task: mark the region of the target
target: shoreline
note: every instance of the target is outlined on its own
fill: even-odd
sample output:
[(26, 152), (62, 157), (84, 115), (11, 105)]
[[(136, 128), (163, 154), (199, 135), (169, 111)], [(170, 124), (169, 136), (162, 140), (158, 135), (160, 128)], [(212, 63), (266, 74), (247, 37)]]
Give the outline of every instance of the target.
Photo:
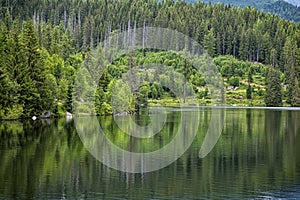
[[(268, 110), (287, 111), (300, 111), (300, 107), (290, 107), (286, 106), (278, 107), (256, 106), (238, 106), (226, 105), (222, 106), (216, 105), (211, 105), (207, 106), (201, 105), (197, 106), (193, 105), (190, 106), (186, 105), (182, 106), (166, 105), (162, 106), (156, 105), (152, 105), (147, 107), (155, 107), (174, 108), (188, 108), (186, 109), (196, 108), (207, 109), (205, 108), (212, 109), (226, 109), (224, 110), (231, 109), (249, 109)], [(64, 118), (67, 116), (63, 115), (61, 116), (57, 116), (49, 118), (37, 118), (36, 120), (32, 120), (31, 117), (24, 118), (8, 119), (0, 119), (0, 122), (17, 121), (27, 120), (38, 121), (55, 119)], [(74, 113), (74, 117), (81, 117), (98, 116), (96, 117), (103, 116), (114, 116), (113, 114), (97, 115), (93, 115), (84, 113), (80, 113), (82, 114), (76, 115)], [(133, 114), (128, 114), (129, 116)]]

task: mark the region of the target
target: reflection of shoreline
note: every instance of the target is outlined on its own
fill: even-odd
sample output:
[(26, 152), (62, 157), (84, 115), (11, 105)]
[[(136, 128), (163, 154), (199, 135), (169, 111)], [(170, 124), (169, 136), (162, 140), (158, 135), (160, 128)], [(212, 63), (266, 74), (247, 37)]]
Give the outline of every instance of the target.
[(168, 106), (164, 106), (167, 108), (206, 108), (223, 109), (259, 109), (264, 110), (262, 109), (269, 110), (289, 110), (294, 111), (292, 110), (299, 111), (300, 111), (300, 107), (273, 107), (253, 106), (190, 106), (184, 107)]
[[(276, 110), (281, 111), (279, 110), (285, 111), (283, 110), (292, 111), (300, 111), (300, 107), (276, 107), (252, 106), (166, 106), (160, 106), (162, 105), (157, 106), (151, 105), (152, 106), (148, 106), (148, 108), (155, 107), (160, 107), (172, 109), (191, 109), (198, 108), (221, 109), (251, 109), (256, 110), (254, 109), (265, 110)], [(87, 113), (79, 113), (75, 114), (72, 114), (77, 117), (81, 117), (106, 116), (114, 116), (113, 114), (109, 114), (99, 115)], [(1, 122), (17, 121), (31, 119), (29, 118), (21, 118), (17, 119), (1, 119), (0, 122), (3, 121)], [(66, 117), (64, 116), (62, 117), (48, 118), (51, 119), (61, 119)], [(137, 115), (137, 113), (128, 113), (130, 114), (126, 114), (129, 116)], [(42, 121), (44, 120), (42, 119), (37, 119)], [(189, 110), (184, 110), (187, 111)], [(68, 120), (71, 121), (73, 120)]]
[[(283, 112), (259, 110), (235, 109), (226, 113), (227, 123), (223, 134), (215, 148), (205, 159), (198, 159), (199, 144), (202, 144), (208, 122), (211, 117), (210, 110), (206, 108), (207, 112), (203, 112), (201, 127), (192, 145), (183, 156), (173, 164), (156, 172), (140, 174), (135, 174), (120, 172), (106, 167), (93, 159), (83, 146), (73, 124), (65, 123), (65, 120), (52, 120), (51, 127), (38, 121), (27, 120), (22, 123), (13, 123), (12, 132), (8, 132), (10, 128), (2, 125), (0, 132), (1, 137), (0, 170), (0, 197), (22, 198), (26, 195), (30, 198), (44, 199), (51, 198), (76, 198), (81, 197), (103, 199), (120, 199), (124, 198), (131, 199), (146, 199), (155, 198), (168, 199), (175, 197), (200, 199), (208, 198), (294, 198), (299, 197), (300, 176), (299, 165), (299, 131), (300, 125), (298, 121), (300, 113), (296, 112)], [(118, 142), (128, 144), (122, 135), (117, 132), (116, 126), (112, 127), (112, 117), (102, 117), (101, 120), (106, 127), (114, 130), (109, 139), (114, 143)], [(171, 117), (166, 130), (170, 137), (158, 137), (156, 141), (168, 141), (172, 138), (170, 132), (176, 132), (174, 125), (179, 123), (180, 115), (175, 111), (175, 116)], [(134, 167), (135, 161), (131, 160), (131, 164), (123, 167)], [(189, 140), (189, 135), (185, 134), (182, 140)], [(145, 146), (137, 146), (142, 151)], [(144, 143), (149, 146), (156, 143)], [(270, 123), (275, 122), (276, 126)], [(90, 123), (87, 119), (85, 123)], [(22, 127), (20, 131), (16, 130)]]
[[(109, 167), (120, 171), (132, 173), (144, 173), (159, 170), (171, 164), (181, 157), (191, 145), (197, 133), (200, 120), (198, 112), (182, 112), (179, 121), (179, 127), (174, 134), (175, 136), (170, 142), (155, 151), (139, 153), (140, 152), (132, 152), (132, 145), (135, 145), (130, 137), (128, 143), (130, 151), (123, 149), (119, 147), (108, 139), (105, 135), (104, 129), (99, 125), (99, 120), (95, 117), (91, 117), (88, 121), (83, 118), (74, 118), (77, 132), (82, 142), (89, 152), (100, 162)], [(158, 123), (154, 123), (152, 128), (150, 126), (150, 131), (157, 130), (154, 128), (160, 124)], [(147, 129), (138, 131), (137, 134), (142, 134)], [(127, 135), (128, 130), (132, 136), (132, 131), (125, 128)], [(160, 120), (160, 115), (157, 115), (159, 122)], [(125, 124), (130, 126), (130, 122)], [(133, 135), (135, 138), (139, 135)], [(151, 121), (156, 121), (155, 118)], [(110, 130), (116, 130), (115, 128)]]

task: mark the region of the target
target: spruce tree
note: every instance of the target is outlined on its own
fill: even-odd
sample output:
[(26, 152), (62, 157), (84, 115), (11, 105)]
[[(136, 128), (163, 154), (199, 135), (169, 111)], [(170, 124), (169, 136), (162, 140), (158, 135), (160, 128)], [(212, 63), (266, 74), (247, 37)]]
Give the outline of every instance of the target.
[(266, 75), (266, 89), (265, 102), (266, 106), (273, 107), (282, 106), (282, 94), (281, 90), (280, 73), (272, 67), (269, 67), (267, 72)]
[(26, 96), (25, 103), (28, 107), (27, 113), (31, 115), (41, 115), (43, 112), (50, 111), (57, 106), (54, 105), (55, 95), (54, 89), (56, 85), (55, 79), (50, 73), (47, 69), (41, 57), (41, 52), (38, 45), (38, 39), (36, 30), (35, 30), (33, 22), (31, 21), (24, 22), (24, 26), (22, 36), (22, 42), (24, 46), (25, 67), (27, 68), (28, 75), (26, 82), (25, 80)]
[(246, 91), (246, 95), (247, 99), (252, 99), (252, 89), (251, 84), (253, 80), (253, 76), (252, 78), (253, 72), (253, 68), (251, 67), (249, 68), (248, 77), (248, 86)]
[(298, 73), (296, 68), (298, 56), (297, 54), (299, 50), (296, 41), (289, 37), (288, 37), (286, 43), (285, 41), (284, 50), (285, 69), (285, 73), (287, 81), (288, 86), (287, 91), (287, 102), (292, 106), (298, 106), (300, 105), (298, 77)]
[(216, 43), (216, 40), (214, 36), (213, 30), (212, 29), (204, 36), (203, 45), (204, 48), (210, 56), (214, 56), (215, 55), (216, 45), (215, 47)]
[(250, 84), (249, 83), (246, 91), (246, 95), (247, 99), (252, 99), (252, 88)]

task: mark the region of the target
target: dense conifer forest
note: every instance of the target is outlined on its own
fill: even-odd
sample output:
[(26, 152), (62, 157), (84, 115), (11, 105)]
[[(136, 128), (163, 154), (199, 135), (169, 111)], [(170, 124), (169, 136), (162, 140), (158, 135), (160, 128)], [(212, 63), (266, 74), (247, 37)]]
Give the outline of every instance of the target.
[[(107, 38), (113, 33), (117, 33), (131, 28), (147, 26), (155, 26), (173, 29), (183, 33), (191, 37), (201, 44), (213, 58), (226, 82), (225, 86), (232, 86), (241, 88), (238, 94), (233, 91), (227, 91), (228, 103), (233, 103), (241, 97), (248, 100), (245, 104), (251, 105), (256, 100), (270, 106), (290, 105), (299, 106), (299, 69), (300, 25), (272, 14), (266, 13), (250, 7), (241, 8), (220, 4), (209, 4), (200, 2), (188, 3), (183, 1), (127, 0), (120, 1), (108, 0), (66, 0), (62, 1), (52, 0), (33, 0), (29, 2), (0, 0), (0, 9), (0, 118), (11, 119), (35, 115), (39, 116), (49, 111), (58, 116), (67, 111), (72, 112), (72, 97), (74, 89), (74, 81), (78, 70), (91, 51), (96, 48), (99, 43)], [(129, 56), (125, 56), (122, 60), (116, 61), (105, 75), (97, 91), (97, 114), (106, 114), (112, 112), (109, 100), (112, 86), (115, 82), (116, 76), (128, 62)], [(180, 72), (184, 66), (183, 61), (171, 52), (149, 52), (145, 53), (137, 52), (136, 59), (141, 63), (163, 59), (166, 65), (175, 65)], [(158, 84), (146, 84), (141, 89), (141, 100), (154, 103), (158, 99), (163, 100), (173, 97)], [(205, 88), (205, 82), (201, 78), (201, 74), (194, 73), (188, 78), (200, 100), (209, 98), (209, 93)], [(209, 101), (200, 102), (209, 105)]]
[[(203, 0), (203, 2), (216, 4), (214, 3), (223, 3), (229, 5), (241, 7), (246, 7), (251, 6), (263, 11), (268, 12), (279, 15), (282, 18), (296, 22), (300, 22), (300, 3), (295, 0), (258, 0), (260, 1), (254, 0)], [(191, 2), (195, 2), (198, 0), (188, 0)]]

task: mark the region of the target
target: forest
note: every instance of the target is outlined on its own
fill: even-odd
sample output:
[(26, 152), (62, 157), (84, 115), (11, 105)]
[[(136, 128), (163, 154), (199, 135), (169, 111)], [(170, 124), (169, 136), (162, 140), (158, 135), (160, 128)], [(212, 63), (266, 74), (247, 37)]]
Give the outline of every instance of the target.
[[(203, 2), (210, 3), (223, 3), (229, 5), (229, 4), (233, 6), (246, 7), (251, 6), (263, 11), (272, 13), (277, 15), (285, 19), (293, 21), (297, 23), (300, 22), (300, 11), (299, 2), (297, 6), (297, 2), (292, 0), (288, 1), (289, 0), (259, 0), (261, 1), (253, 0), (202, 0)], [(188, 0), (191, 2), (195, 2), (198, 0)]]
[[(226, 91), (226, 103), (235, 104), (241, 96), (247, 105), (255, 105), (280, 106), (296, 106), (300, 105), (299, 94), (299, 69), (300, 25), (290, 21), (283, 19), (276, 15), (263, 12), (251, 7), (237, 8), (222, 4), (209, 4), (201, 2), (189, 3), (183, 1), (127, 0), (122, 1), (104, 0), (88, 0), (84, 1), (70, 0), (59, 1), (53, 0), (31, 1), (27, 3), (23, 1), (6, 1), (0, 0), (0, 29), (0, 119), (14, 119), (40, 115), (50, 111), (55, 116), (63, 115), (67, 111), (72, 112), (72, 99), (76, 74), (93, 49), (112, 34), (136, 27), (153, 26), (174, 29), (191, 37), (202, 45), (214, 60), (226, 82), (225, 86), (239, 87), (239, 91)], [(128, 70), (127, 63), (131, 56), (125, 56), (122, 60), (118, 60), (112, 64), (99, 85), (96, 97), (96, 113), (100, 115), (111, 113), (111, 91), (120, 71)], [(181, 71), (185, 66), (181, 58), (172, 52), (152, 52), (136, 52), (135, 56), (139, 63), (150, 61), (164, 60), (164, 64), (171, 66), (176, 66), (176, 70)], [(158, 99), (162, 101), (172, 99), (172, 94), (158, 84), (151, 84), (145, 83), (140, 93), (139, 101), (156, 103)], [(198, 97), (201, 104), (209, 105), (209, 92), (200, 74), (193, 72), (186, 77), (192, 85)]]

